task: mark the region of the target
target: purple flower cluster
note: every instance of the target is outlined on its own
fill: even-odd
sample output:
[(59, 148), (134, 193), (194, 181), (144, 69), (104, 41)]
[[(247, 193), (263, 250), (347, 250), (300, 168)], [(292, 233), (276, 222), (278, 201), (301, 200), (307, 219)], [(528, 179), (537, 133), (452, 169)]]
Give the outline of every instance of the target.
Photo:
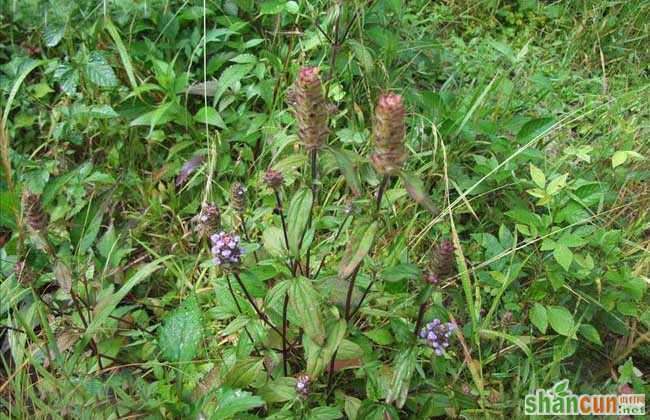
[(299, 394), (306, 395), (309, 393), (309, 383), (310, 379), (309, 376), (305, 375), (299, 375), (297, 378), (296, 386), (296, 390)]
[(421, 330), (420, 337), (427, 340), (427, 344), (433, 348), (436, 355), (440, 357), (443, 353), (443, 350), (449, 346), (449, 338), (457, 326), (452, 323), (442, 323), (439, 319), (435, 319), (426, 325), (426, 327)]
[(217, 234), (213, 234), (210, 238), (213, 245), (211, 251), (214, 257), (213, 262), (217, 265), (227, 268), (235, 268), (239, 265), (241, 256), (244, 252), (244, 249), (240, 247), (240, 237), (232, 234), (227, 234), (223, 231)]

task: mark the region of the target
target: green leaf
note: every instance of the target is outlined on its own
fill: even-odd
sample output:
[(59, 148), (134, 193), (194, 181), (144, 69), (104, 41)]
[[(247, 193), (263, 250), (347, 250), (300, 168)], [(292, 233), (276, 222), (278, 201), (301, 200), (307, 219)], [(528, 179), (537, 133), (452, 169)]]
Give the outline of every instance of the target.
[(190, 295), (181, 306), (173, 311), (166, 319), (159, 333), (159, 344), (164, 358), (171, 362), (192, 361), (197, 354), (203, 336), (202, 315), (195, 295)]
[(311, 409), (307, 418), (309, 420), (334, 420), (339, 419), (343, 417), (343, 413), (341, 412), (339, 408), (335, 407), (327, 406), (322, 406)]
[(61, 40), (64, 36), (66, 27), (64, 23), (48, 23), (43, 33), (43, 38), (47, 47), (53, 47), (57, 45)]
[(546, 134), (551, 128), (554, 124), (554, 118), (540, 118), (531, 120), (524, 124), (517, 134), (517, 139), (519, 143), (527, 143), (541, 135)]
[(287, 214), (289, 248), (292, 256), (298, 256), (302, 239), (307, 226), (311, 207), (313, 203), (313, 198), (312, 191), (307, 188), (303, 188), (295, 193), (290, 202)]
[(547, 312), (545, 307), (538, 303), (535, 303), (533, 307), (529, 313), (529, 317), (534, 326), (538, 328), (539, 331), (543, 334), (545, 334), (547, 329), (548, 323)]
[(362, 190), (362, 186), (358, 172), (352, 161), (348, 156), (345, 151), (332, 148), (330, 150), (334, 156), (341, 172), (346, 180), (347, 185), (355, 196), (359, 196)]
[(289, 377), (280, 377), (264, 386), (257, 391), (257, 394), (268, 403), (275, 403), (293, 400), (297, 396), (296, 387), (297, 378)]
[(85, 71), (88, 78), (91, 82), (101, 87), (112, 87), (118, 85), (118, 80), (113, 70), (104, 57), (103, 54), (97, 51), (93, 51), (89, 55), (87, 62), (85, 64)]
[(603, 344), (601, 340), (600, 336), (596, 328), (589, 324), (581, 324), (578, 330), (580, 334), (584, 337), (589, 341), (595, 344), (602, 346)]
[(389, 330), (385, 328), (375, 328), (369, 331), (362, 333), (376, 343), (380, 345), (387, 346), (393, 342), (393, 337)]
[(106, 303), (96, 308), (96, 314), (86, 330), (82, 338), (78, 343), (77, 348), (83, 348), (87, 345), (91, 338), (103, 324), (119, 303), (135, 286), (154, 272), (159, 269), (161, 263), (170, 258), (170, 255), (156, 260), (141, 267), (133, 276), (129, 278), (119, 291), (109, 297)]
[(221, 387), (216, 391), (215, 398), (218, 404), (216, 410), (211, 414), (211, 419), (215, 420), (219, 420), (231, 418), (236, 414), (248, 411), (254, 408), (260, 407), (264, 405), (264, 401), (259, 396), (253, 396), (250, 392), (237, 389), (234, 390), (229, 388)]
[(408, 264), (400, 264), (396, 266), (383, 269), (380, 273), (380, 277), (384, 280), (390, 282), (397, 282), (405, 280), (413, 280), (421, 277), (422, 274), (420, 269), (414, 264), (406, 263)]
[(356, 269), (370, 250), (376, 233), (378, 228), (378, 222), (374, 221), (372, 224), (362, 224), (358, 225), (353, 234), (351, 240), (346, 248), (339, 267), (339, 278), (343, 279), (347, 279)]
[(287, 251), (285, 245), (283, 230), (275, 226), (270, 226), (265, 229), (262, 235), (262, 239), (264, 248), (267, 252), (273, 256), (278, 257), (284, 255)]
[(560, 191), (566, 185), (567, 177), (568, 179), (568, 174), (564, 174), (557, 177), (551, 181), (546, 189), (546, 191), (549, 195), (553, 195)]
[(531, 178), (533, 181), (538, 187), (543, 189), (545, 187), (546, 179), (545, 174), (537, 167), (531, 163), (530, 164), (530, 172)]
[(259, 358), (247, 357), (249, 358), (238, 359), (233, 366), (224, 377), (223, 382), (225, 385), (237, 388), (245, 387), (249, 385), (262, 373), (263, 367), (263, 359)]
[(217, 103), (225, 91), (230, 88), (234, 87), (236, 83), (240, 82), (242, 78), (248, 74), (248, 72), (255, 66), (252, 64), (235, 64), (228, 67), (223, 71), (218, 80), (216, 90), (214, 96), (215, 96), (214, 101)]
[(306, 373), (313, 379), (317, 378), (329, 364), (332, 358), (344, 339), (347, 329), (347, 324), (344, 319), (339, 319), (330, 326), (325, 344), (321, 346), (316, 343), (307, 335), (303, 338), (303, 342), (305, 350), (305, 357), (307, 362)]
[(407, 350), (398, 353), (394, 365), (395, 366), (389, 388), (389, 391), (386, 397), (386, 403), (390, 404), (394, 402), (397, 408), (402, 408), (407, 398), (410, 384), (413, 373), (415, 369), (417, 351), (412, 347)]
[(348, 42), (354, 54), (354, 55), (365, 72), (369, 73), (374, 70), (374, 63), (372, 55), (369, 49), (362, 44), (355, 40), (351, 39)]
[(20, 200), (18, 194), (3, 189), (0, 193), (0, 226), (4, 226), (12, 230), (16, 228), (16, 216), (20, 209)]
[(612, 168), (615, 168), (623, 164), (630, 158), (634, 158), (640, 160), (645, 159), (643, 155), (637, 152), (628, 150), (628, 151), (616, 151), (612, 157)]
[(532, 358), (532, 353), (530, 349), (525, 340), (529, 339), (529, 337), (521, 337), (508, 334), (498, 331), (484, 329), (480, 331), (481, 335), (488, 337), (495, 337), (507, 340), (509, 341), (518, 347), (525, 353), (527, 357)]
[(221, 128), (226, 128), (226, 125), (219, 113), (212, 107), (208, 106), (209, 107), (203, 107), (195, 114), (194, 119), (197, 122), (203, 124), (207, 123), (209, 125), (215, 126)]
[(557, 243), (553, 251), (553, 254), (556, 261), (563, 267), (565, 271), (568, 271), (571, 264), (573, 260), (573, 253), (566, 245), (561, 243)]
[(25, 59), (19, 67), (19, 73), (17, 77), (14, 81), (6, 101), (4, 104), (4, 109), (2, 115), (2, 122), (1, 126), (7, 128), (7, 122), (10, 110), (11, 110), (13, 102), (17, 93), (26, 77), (37, 67), (44, 63), (45, 61), (29, 59)]
[(325, 331), (322, 322), (318, 299), (318, 294), (311, 284), (310, 280), (304, 277), (298, 277), (292, 283), (289, 289), (289, 300), (292, 308), (298, 316), (301, 325), (309, 337), (316, 343), (321, 346), (325, 343)]
[(433, 215), (437, 215), (439, 211), (426, 191), (422, 182), (417, 176), (411, 173), (403, 172), (401, 174), (401, 178), (409, 195), (418, 203), (430, 211)]
[(573, 336), (574, 334), (573, 330), (575, 325), (574, 319), (572, 315), (565, 307), (555, 306), (548, 306), (547, 311), (549, 324), (550, 324), (554, 331), (561, 335), (568, 336)]
[(135, 89), (139, 86), (138, 85), (135, 75), (134, 70), (127, 48), (123, 42), (118, 30), (110, 19), (109, 17), (104, 20), (105, 24), (105, 29), (108, 31), (116, 46), (121, 60), (132, 88)]

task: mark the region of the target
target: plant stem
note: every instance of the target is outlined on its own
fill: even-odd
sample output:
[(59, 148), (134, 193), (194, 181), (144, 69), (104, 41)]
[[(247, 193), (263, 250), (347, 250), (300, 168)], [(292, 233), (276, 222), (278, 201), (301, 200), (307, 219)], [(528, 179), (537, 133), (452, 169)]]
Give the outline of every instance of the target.
[[(228, 287), (231, 295), (240, 314), (244, 314), (243, 313), (242, 309), (234, 292), (229, 276), (226, 276), (227, 282)], [(247, 327), (245, 325), (244, 329), (253, 346), (258, 353), (260, 352), (255, 348), (255, 345), (252, 336), (249, 331)]]
[(426, 312), (427, 307), (427, 303), (426, 302), (421, 304), (419, 309), (418, 316), (414, 331), (414, 334), (417, 339), (418, 335), (418, 334), (421, 327), (425, 312)]
[(278, 190), (274, 188), (274, 190), (276, 201), (277, 208), (280, 216), (283, 232), (284, 239), (287, 250), (289, 249), (288, 237), (286, 221), (284, 216), (282, 202), (281, 203), (281, 198)]
[(282, 344), (283, 362), (284, 376), (287, 376), (288, 372), (287, 347), (287, 334), (288, 322), (287, 317), (289, 298), (288, 292), (285, 292), (284, 302), (283, 303), (282, 326)]
[(377, 194), (376, 207), (376, 212), (379, 212), (381, 204), (381, 201), (386, 188), (389, 180), (389, 176), (385, 174), (380, 184), (379, 190)]
[(356, 279), (359, 270), (361, 266), (361, 262), (355, 269), (351, 276), (350, 275), (350, 280), (347, 293), (345, 308), (345, 318), (347, 322), (350, 318), (350, 310), (352, 297)]
[(266, 315), (259, 308), (255, 302), (254, 298), (250, 294), (241, 280), (240, 276), (237, 272), (233, 272), (233, 276), (234, 275), (239, 285), (242, 289), (246, 297), (249, 302), (253, 307), (255, 311), (263, 322), (265, 323), (272, 329), (282, 337), (282, 332), (274, 325), (270, 321)]
[[(250, 242), (250, 238), (248, 234), (245, 222), (243, 211), (239, 213), (242, 231), (247, 242)], [(256, 252), (257, 251), (253, 251), (253, 255), (256, 263), (258, 262), (258, 258)]]
[(352, 317), (357, 313), (364, 301), (369, 292), (369, 291), (375, 282), (376, 281), (376, 277), (375, 275), (369, 284), (364, 291), (364, 292), (358, 304), (351, 314), (350, 317)]
[[(339, 226), (336, 234), (334, 238), (333, 243), (337, 241), (342, 231), (342, 230), (350, 216), (351, 215), (347, 214), (346, 215), (343, 221)], [(313, 278), (317, 278), (322, 268), (327, 257), (328, 256), (323, 256), (320, 263), (318, 268)]]

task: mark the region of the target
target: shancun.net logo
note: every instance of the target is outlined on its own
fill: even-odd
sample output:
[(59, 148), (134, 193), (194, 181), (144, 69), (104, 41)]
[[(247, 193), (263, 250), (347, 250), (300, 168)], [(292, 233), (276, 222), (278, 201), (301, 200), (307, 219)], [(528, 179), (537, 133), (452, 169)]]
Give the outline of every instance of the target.
[(566, 379), (556, 383), (551, 390), (538, 389), (535, 393), (526, 395), (524, 402), (524, 414), (529, 415), (628, 415), (645, 415), (645, 394), (611, 394), (597, 395), (585, 394), (575, 395), (569, 388), (569, 383)]

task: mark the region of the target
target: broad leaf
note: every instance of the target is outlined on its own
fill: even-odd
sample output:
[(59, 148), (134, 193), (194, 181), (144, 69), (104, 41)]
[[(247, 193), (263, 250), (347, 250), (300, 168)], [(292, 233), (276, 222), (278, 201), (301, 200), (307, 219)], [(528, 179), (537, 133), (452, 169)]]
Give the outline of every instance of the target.
[(573, 336), (574, 334), (573, 330), (575, 325), (574, 319), (572, 315), (566, 308), (558, 306), (548, 306), (547, 311), (549, 324), (550, 324), (554, 331), (561, 335), (568, 336)]
[(412, 376), (415, 369), (417, 351), (412, 347), (405, 351), (399, 352), (394, 364), (395, 367), (391, 381), (388, 394), (385, 401), (389, 404), (395, 402), (395, 405), (399, 408), (403, 407), (407, 397)]
[(376, 221), (370, 224), (362, 224), (356, 227), (351, 240), (347, 246), (339, 267), (339, 278), (344, 279), (348, 278), (353, 273), (370, 250), (378, 228), (378, 223)]
[(218, 403), (216, 410), (211, 414), (211, 419), (215, 420), (219, 420), (231, 418), (237, 414), (251, 410), (251, 409), (260, 407), (264, 405), (264, 401), (259, 396), (254, 396), (249, 392), (238, 389), (233, 389), (222, 387), (217, 390), (215, 398)]
[(90, 53), (87, 61), (85, 64), (86, 75), (91, 82), (101, 87), (108, 87), (117, 86), (118, 80), (113, 70), (104, 57), (101, 52), (95, 51)]
[(541, 333), (545, 334), (548, 326), (547, 312), (545, 307), (538, 303), (536, 303), (533, 307), (529, 312), (529, 317), (534, 326), (538, 328)]
[(439, 214), (439, 209), (436, 207), (425, 188), (421, 180), (415, 174), (404, 172), (401, 173), (401, 178), (409, 195), (418, 203), (435, 215)]
[(298, 316), (300, 324), (310, 338), (317, 344), (322, 346), (325, 339), (325, 332), (321, 317), (318, 299), (318, 294), (311, 284), (310, 280), (304, 277), (297, 277), (291, 284), (289, 290), (289, 300), (292, 308)]
[(357, 169), (351, 159), (347, 155), (345, 151), (332, 148), (330, 150), (334, 156), (341, 171), (350, 189), (355, 196), (359, 196), (362, 190), (362, 186)]
[(313, 198), (312, 191), (307, 188), (303, 188), (294, 194), (289, 205), (287, 216), (289, 248), (292, 256), (298, 256), (303, 237), (309, 221), (309, 215), (311, 207), (313, 203)]
[(182, 305), (171, 313), (165, 321), (160, 331), (159, 340), (159, 345), (162, 351), (163, 357), (167, 360), (172, 362), (191, 361), (197, 355), (200, 343), (203, 336), (202, 315), (195, 296), (193, 295), (186, 299)]

